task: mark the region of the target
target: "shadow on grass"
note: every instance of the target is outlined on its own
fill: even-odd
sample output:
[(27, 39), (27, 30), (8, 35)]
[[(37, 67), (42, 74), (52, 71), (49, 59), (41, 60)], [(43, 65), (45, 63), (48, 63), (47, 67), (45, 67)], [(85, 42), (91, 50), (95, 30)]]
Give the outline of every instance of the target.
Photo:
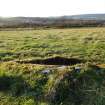
[(48, 79), (46, 76), (41, 76), (43, 77), (36, 79), (38, 80), (33, 80), (34, 82), (33, 86), (32, 86), (25, 81), (21, 76), (8, 76), (4, 75), (6, 76), (1, 76), (0, 79), (0, 92), (4, 92), (6, 94), (10, 94), (10, 96), (17, 98), (17, 97), (24, 96), (24, 98), (26, 97), (30, 97), (35, 100), (35, 101), (37, 104), (41, 102), (43, 97), (44, 100), (44, 89), (43, 91), (44, 84), (45, 86)]
[(30, 88), (29, 84), (27, 84), (21, 76), (16, 76), (18, 77), (14, 76), (1, 76), (0, 79), (0, 91), (6, 92), (10, 92), (12, 95), (17, 96), (18, 96), (24, 93)]
[(69, 72), (68, 72), (65, 74), (64, 74), (63, 78), (55, 88), (55, 92), (54, 93), (49, 95), (49, 99), (52, 104), (53, 105), (105, 105), (105, 100), (104, 95), (105, 97), (105, 70), (101, 71), (102, 70), (92, 69), (87, 71), (86, 71), (82, 73), (75, 73), (75, 71)]
[(73, 65), (81, 63), (82, 63), (86, 62), (80, 59), (72, 58), (56, 57), (52, 57), (54, 58), (41, 59), (31, 60), (27, 61), (29, 60), (25, 61), (17, 61), (15, 62), (22, 63), (27, 63), (36, 64), (49, 65)]

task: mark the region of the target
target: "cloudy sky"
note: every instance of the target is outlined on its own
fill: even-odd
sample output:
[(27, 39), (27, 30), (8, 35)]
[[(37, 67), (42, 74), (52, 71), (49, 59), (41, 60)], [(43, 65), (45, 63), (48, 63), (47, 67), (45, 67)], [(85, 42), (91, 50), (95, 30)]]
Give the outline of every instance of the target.
[(13, 16), (23, 16), (38, 17), (42, 17), (55, 16), (68, 15), (83, 14), (100, 13), (105, 13), (105, 0), (0, 0), (0, 16), (6, 17)]

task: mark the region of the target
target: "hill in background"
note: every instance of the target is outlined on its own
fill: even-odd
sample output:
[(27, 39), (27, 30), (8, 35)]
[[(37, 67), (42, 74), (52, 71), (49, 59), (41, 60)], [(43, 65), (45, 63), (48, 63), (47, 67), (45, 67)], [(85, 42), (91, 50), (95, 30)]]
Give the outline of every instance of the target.
[(1, 16), (0, 21), (0, 27), (3, 28), (9, 28), (7, 27), (11, 28), (20, 27), (22, 28), (27, 27), (36, 27), (34, 28), (39, 27), (82, 27), (87, 26), (85, 27), (90, 26), (104, 26), (105, 24), (105, 14), (86, 14), (84, 15), (75, 15), (69, 16), (53, 17), (42, 17), (44, 18), (38, 17), (18, 17), (2, 18)]

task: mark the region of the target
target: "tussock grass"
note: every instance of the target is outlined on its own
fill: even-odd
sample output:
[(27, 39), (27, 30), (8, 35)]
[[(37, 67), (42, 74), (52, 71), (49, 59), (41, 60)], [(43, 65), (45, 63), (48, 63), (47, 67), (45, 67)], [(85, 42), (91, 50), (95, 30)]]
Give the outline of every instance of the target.
[[(105, 28), (78, 28), (74, 29), (59, 29), (37, 30), (32, 30), (4, 31), (0, 31), (0, 87), (0, 104), (3, 105), (105, 105), (105, 69), (104, 65), (105, 61)], [(64, 58), (71, 58), (82, 59), (86, 61), (85, 63), (81, 64), (71, 65), (73, 66), (67, 65), (65, 68), (64, 65), (41, 65), (25, 63), (17, 63), (13, 61), (35, 60), (39, 59), (43, 61), (50, 58), (54, 58), (59, 57)], [(80, 71), (75, 71), (75, 67), (80, 67)], [(50, 71), (47, 74), (42, 72), (48, 70)]]

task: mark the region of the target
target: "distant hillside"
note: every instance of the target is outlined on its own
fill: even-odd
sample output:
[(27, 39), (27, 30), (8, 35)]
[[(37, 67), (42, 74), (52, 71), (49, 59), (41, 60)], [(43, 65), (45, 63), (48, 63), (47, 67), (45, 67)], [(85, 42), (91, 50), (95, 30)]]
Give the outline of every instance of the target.
[(2, 28), (6, 27), (5, 28), (11, 27), (15, 28), (16, 27), (77, 27), (92, 26), (104, 26), (105, 24), (105, 14), (88, 14), (84, 15), (77, 15), (69, 16), (53, 17), (42, 18), (38, 17), (19, 17), (3, 18), (1, 16), (0, 21), (0, 27)]
[(70, 18), (74, 19), (78, 19), (89, 20), (105, 20), (105, 14), (86, 14), (82, 15), (78, 15), (68, 16), (62, 16), (67, 19), (72, 19)]

